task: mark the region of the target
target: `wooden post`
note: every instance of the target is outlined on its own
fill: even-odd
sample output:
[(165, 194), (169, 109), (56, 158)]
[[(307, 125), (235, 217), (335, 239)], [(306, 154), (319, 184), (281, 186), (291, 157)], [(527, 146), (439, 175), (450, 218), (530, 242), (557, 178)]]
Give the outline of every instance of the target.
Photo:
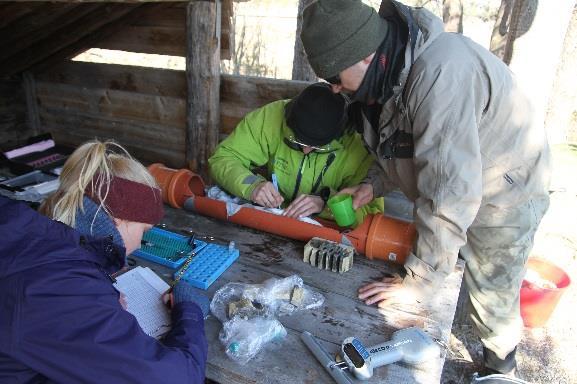
[(303, 9), (310, 4), (313, 0), (299, 0), (297, 16), (297, 27), (295, 39), (294, 52), (292, 76), (292, 80), (315, 81), (318, 79), (312, 68), (310, 66), (308, 62), (300, 36), (302, 28), (302, 17)]
[(25, 93), (26, 102), (27, 108), (27, 114), (26, 112), (28, 128), (33, 132), (33, 135), (37, 135), (40, 130), (40, 119), (38, 109), (38, 103), (36, 95), (36, 83), (33, 74), (29, 72), (25, 72), (23, 75), (23, 85)]
[(186, 74), (188, 88), (187, 95), (187, 114), (185, 156), (189, 168), (203, 176), (207, 180), (208, 171), (207, 166), (207, 160), (214, 150), (218, 142), (219, 127), (220, 50), (220, 0), (213, 1), (191, 1), (187, 7), (186, 29), (187, 37)]
[(443, 0), (443, 20), (445, 27), (445, 31), (450, 32), (463, 33), (463, 5), (462, 0)]

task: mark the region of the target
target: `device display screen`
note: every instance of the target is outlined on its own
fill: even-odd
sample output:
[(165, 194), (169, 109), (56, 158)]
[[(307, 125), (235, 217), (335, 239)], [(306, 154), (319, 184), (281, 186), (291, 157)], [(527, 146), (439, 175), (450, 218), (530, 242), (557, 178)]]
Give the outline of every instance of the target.
[(356, 368), (360, 368), (364, 365), (365, 361), (364, 360), (357, 350), (351, 343), (347, 343), (346, 345), (345, 343), (343, 350), (344, 352), (349, 358), (353, 363)]

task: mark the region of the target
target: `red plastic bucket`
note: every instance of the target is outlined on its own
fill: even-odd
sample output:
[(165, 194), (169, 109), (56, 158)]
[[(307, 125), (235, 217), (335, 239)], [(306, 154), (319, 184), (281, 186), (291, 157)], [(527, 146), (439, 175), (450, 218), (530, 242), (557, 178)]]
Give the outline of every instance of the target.
[[(521, 314), (525, 326), (530, 328), (541, 327), (545, 325), (554, 310), (564, 291), (570, 284), (570, 279), (567, 273), (557, 266), (545, 260), (541, 259), (532, 258), (528, 260), (527, 268), (528, 272), (522, 285), (520, 293), (520, 304)], [(530, 276), (540, 278), (540, 280), (531, 279)]]

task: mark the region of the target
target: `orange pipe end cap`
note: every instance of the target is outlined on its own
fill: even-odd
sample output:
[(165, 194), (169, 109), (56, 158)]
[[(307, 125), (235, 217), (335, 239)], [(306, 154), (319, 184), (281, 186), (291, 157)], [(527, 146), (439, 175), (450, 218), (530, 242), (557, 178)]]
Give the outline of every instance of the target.
[(370, 259), (376, 258), (394, 262), (403, 265), (407, 257), (411, 251), (416, 231), (413, 224), (382, 215), (376, 215), (373, 219), (368, 234), (366, 244), (366, 256)]
[(186, 199), (195, 195), (190, 189), (189, 184), (190, 180), (194, 177), (194, 173), (189, 170), (185, 169), (180, 169), (173, 175), (167, 189), (167, 194), (168, 202), (172, 207), (177, 208), (182, 208), (184, 203)]
[(167, 194), (168, 186), (171, 180), (174, 173), (174, 170), (166, 167), (163, 163), (152, 163), (148, 168), (148, 170), (155, 179), (162, 192), (162, 198), (165, 203), (168, 203), (168, 198)]

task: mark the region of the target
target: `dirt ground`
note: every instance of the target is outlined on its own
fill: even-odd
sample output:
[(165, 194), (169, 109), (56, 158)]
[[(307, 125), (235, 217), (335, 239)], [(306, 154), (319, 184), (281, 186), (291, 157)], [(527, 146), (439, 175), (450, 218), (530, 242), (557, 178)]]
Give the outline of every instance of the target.
[[(577, 146), (566, 145), (553, 147), (553, 176), (551, 188), (551, 205), (541, 224), (535, 240), (532, 256), (543, 258), (553, 262), (562, 268), (571, 276), (572, 283), (565, 292), (548, 322), (543, 328), (525, 329), (523, 339), (519, 347), (517, 356), (519, 372), (523, 379), (532, 383), (562, 384), (577, 383), (577, 323), (573, 321), (577, 300)], [(470, 382), (472, 374), (482, 369), (482, 346), (473, 333), (471, 323), (467, 320), (459, 320), (458, 314), (452, 329), (451, 344), (451, 355), (447, 359), (443, 373), (442, 383), (453, 384)]]

